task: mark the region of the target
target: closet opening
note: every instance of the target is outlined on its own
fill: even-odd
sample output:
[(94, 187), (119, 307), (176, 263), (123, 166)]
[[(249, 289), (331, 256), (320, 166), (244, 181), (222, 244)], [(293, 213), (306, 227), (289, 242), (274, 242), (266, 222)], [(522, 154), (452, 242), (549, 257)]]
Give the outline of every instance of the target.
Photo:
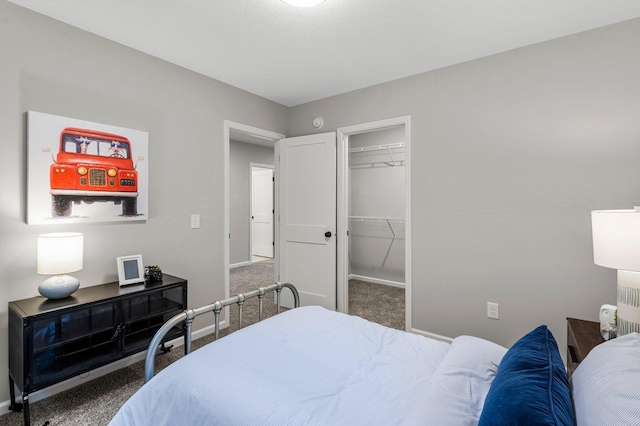
[(344, 310), (397, 329), (410, 329), (410, 252), (409, 237), (410, 197), (408, 177), (409, 155), (409, 117), (395, 119), (342, 129), (338, 139), (342, 174), (339, 185), (343, 190), (339, 197), (342, 201), (339, 211), (339, 220), (342, 224), (344, 238), (339, 257), (343, 263), (338, 268), (338, 285), (347, 295)]

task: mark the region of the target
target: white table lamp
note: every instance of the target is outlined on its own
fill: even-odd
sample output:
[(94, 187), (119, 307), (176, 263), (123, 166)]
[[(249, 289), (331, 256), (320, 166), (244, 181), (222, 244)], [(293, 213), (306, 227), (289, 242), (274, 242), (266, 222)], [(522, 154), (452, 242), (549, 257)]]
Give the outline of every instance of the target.
[(78, 279), (64, 274), (78, 271), (83, 268), (83, 234), (79, 233), (51, 233), (49, 234), (43, 234), (38, 236), (37, 254), (37, 273), (43, 275), (54, 275), (41, 283), (38, 289), (41, 295), (50, 299), (61, 299), (69, 296), (78, 289), (80, 284)]
[(594, 263), (608, 268), (617, 269), (617, 334), (622, 335), (634, 332), (640, 332), (640, 209), (630, 210), (605, 210), (592, 212), (592, 223), (594, 258)]

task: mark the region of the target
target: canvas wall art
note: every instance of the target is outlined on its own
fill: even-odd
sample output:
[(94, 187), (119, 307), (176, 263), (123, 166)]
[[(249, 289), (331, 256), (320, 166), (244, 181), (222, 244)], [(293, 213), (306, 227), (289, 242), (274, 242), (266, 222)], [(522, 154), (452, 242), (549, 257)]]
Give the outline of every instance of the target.
[(94, 222), (142, 221), (148, 219), (148, 132), (31, 111), (28, 114), (28, 173), (27, 224), (48, 224)]

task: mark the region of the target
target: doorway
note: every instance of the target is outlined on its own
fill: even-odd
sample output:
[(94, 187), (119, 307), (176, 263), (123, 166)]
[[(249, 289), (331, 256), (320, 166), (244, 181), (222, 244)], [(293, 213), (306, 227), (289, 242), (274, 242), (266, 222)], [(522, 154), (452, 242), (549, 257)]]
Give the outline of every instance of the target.
[[(337, 132), (335, 151), (337, 153), (335, 167), (337, 179), (337, 194), (336, 217), (337, 256), (336, 297), (338, 311), (348, 313), (349, 295), (348, 283), (349, 279), (349, 241), (346, 237), (349, 230), (349, 138), (356, 135), (390, 128), (401, 127), (404, 133), (404, 156), (403, 165), (405, 178), (404, 193), (404, 270), (405, 316), (404, 328), (411, 331), (411, 288), (412, 284), (411, 267), (411, 192), (410, 169), (411, 165), (410, 148), (410, 115), (386, 120), (339, 128)], [(230, 137), (231, 133), (246, 135), (257, 138), (272, 144), (284, 138), (284, 135), (225, 120), (225, 205), (229, 207), (229, 161)], [(225, 236), (232, 239), (229, 229), (230, 208), (226, 207), (224, 222)], [(225, 297), (229, 297), (229, 269), (225, 267)], [(274, 276), (277, 281), (280, 260), (276, 249)], [(276, 221), (275, 226), (276, 248), (279, 246), (280, 224)], [(229, 265), (229, 239), (225, 247), (225, 263)], [(278, 166), (276, 172), (276, 183), (280, 179), (279, 175), (281, 171)], [(332, 238), (328, 230), (324, 230), (326, 238)], [(276, 205), (281, 202), (276, 194)], [(276, 218), (280, 214), (276, 206)]]
[(338, 234), (346, 237), (338, 239), (338, 263), (337, 282), (339, 311), (349, 313), (349, 280), (354, 279), (384, 286), (393, 292), (404, 287), (404, 330), (411, 330), (411, 202), (410, 169), (410, 116), (339, 128), (337, 140), (338, 166), (338, 203), (337, 216)]
[[(252, 166), (256, 165), (263, 168), (273, 167), (273, 162), (265, 159), (270, 151), (272, 161), (275, 142), (283, 138), (282, 134), (230, 121), (224, 120), (224, 222), (223, 226), (226, 243), (224, 245), (224, 266), (225, 298), (230, 297), (230, 270), (234, 268), (234, 273), (241, 268), (251, 267), (253, 263), (252, 256), (252, 247), (253, 243), (251, 219), (251, 197)], [(269, 275), (264, 277), (262, 281), (273, 283), (277, 274), (277, 264), (272, 257), (269, 262), (260, 262), (260, 275)], [(232, 150), (235, 160), (242, 156), (242, 161), (232, 161)], [(262, 157), (255, 157), (255, 152), (262, 152)], [(228, 308), (225, 308), (225, 317), (228, 318)], [(274, 265), (267, 269), (264, 264), (270, 264)]]

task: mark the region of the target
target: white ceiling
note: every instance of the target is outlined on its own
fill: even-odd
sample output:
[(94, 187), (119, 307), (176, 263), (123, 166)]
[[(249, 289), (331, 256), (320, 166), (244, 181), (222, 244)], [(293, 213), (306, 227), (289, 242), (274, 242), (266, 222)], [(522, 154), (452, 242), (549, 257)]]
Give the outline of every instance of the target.
[(315, 8), (296, 8), (274, 0), (10, 0), (14, 3), (197, 72), (288, 106), (292, 106), (365, 87), (633, 18), (640, 17), (640, 0), (327, 0)]

